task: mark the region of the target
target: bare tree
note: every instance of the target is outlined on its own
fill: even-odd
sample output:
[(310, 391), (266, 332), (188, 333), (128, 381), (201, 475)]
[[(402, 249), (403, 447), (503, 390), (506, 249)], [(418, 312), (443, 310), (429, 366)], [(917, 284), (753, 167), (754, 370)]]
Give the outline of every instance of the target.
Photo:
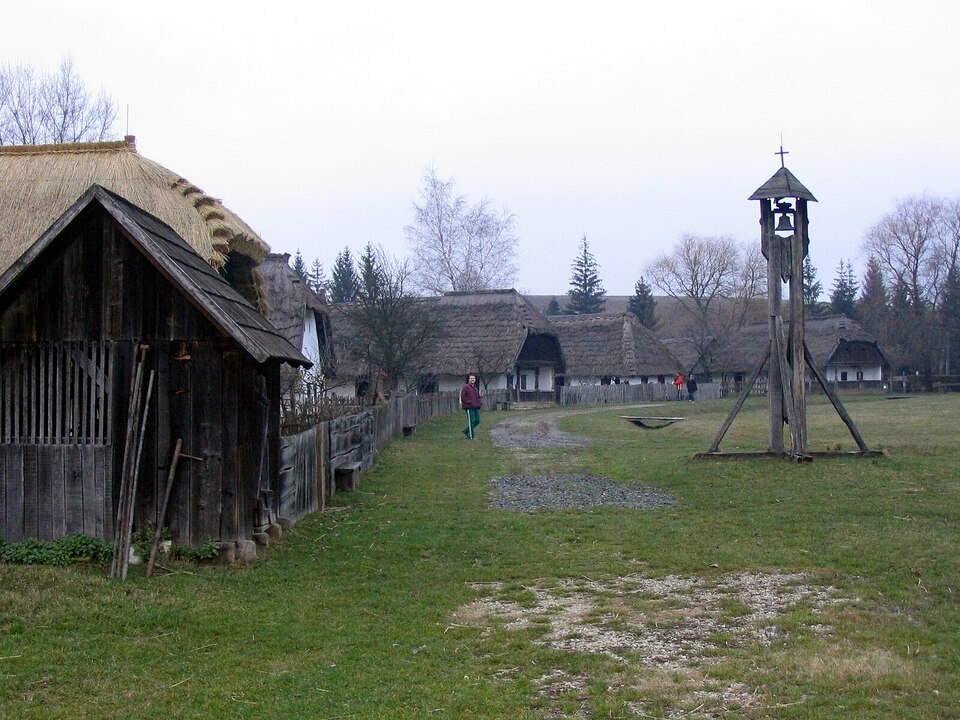
[(865, 234), (863, 246), (876, 259), (897, 306), (891, 336), (895, 350), (903, 366), (921, 374), (927, 387), (931, 386), (933, 373), (947, 365), (956, 333), (955, 322), (946, 305), (952, 305), (952, 296), (960, 261), (960, 200), (918, 196), (900, 201), (892, 212), (887, 214)]
[(758, 247), (741, 247), (731, 238), (725, 236), (707, 237), (685, 234), (675, 245), (671, 253), (662, 255), (649, 264), (646, 271), (655, 287), (680, 302), (688, 317), (688, 330), (700, 355), (704, 371), (710, 373), (711, 349), (716, 342), (724, 342), (746, 322), (751, 319), (750, 312), (754, 300), (765, 293), (765, 265)]
[(514, 232), (514, 217), (505, 210), (497, 214), (490, 201), (486, 197), (471, 207), (466, 196), (456, 194), (453, 179), (442, 180), (438, 176), (432, 167), (424, 175), (418, 202), (413, 203), (414, 223), (404, 229), (414, 254), (414, 278), (421, 289), (436, 295), (448, 291), (469, 291), (513, 286), (516, 275), (515, 258), (518, 239)]
[(356, 301), (340, 307), (349, 319), (354, 333), (348, 340), (351, 355), (365, 366), (370, 374), (371, 385), (375, 392), (380, 388), (387, 397), (399, 387), (400, 381), (420, 374), (425, 360), (435, 343), (438, 330), (436, 321), (430, 307), (431, 301), (412, 294), (409, 290), (410, 269), (406, 261), (391, 260), (378, 248), (374, 257), (371, 247), (371, 258), (376, 265), (366, 279)]
[(38, 76), (31, 67), (19, 65), (0, 66), (0, 144), (31, 144), (80, 142), (104, 140), (112, 136), (118, 109), (111, 97), (103, 91), (93, 97), (89, 94), (83, 82), (78, 76), (70, 59), (64, 59), (56, 73)]

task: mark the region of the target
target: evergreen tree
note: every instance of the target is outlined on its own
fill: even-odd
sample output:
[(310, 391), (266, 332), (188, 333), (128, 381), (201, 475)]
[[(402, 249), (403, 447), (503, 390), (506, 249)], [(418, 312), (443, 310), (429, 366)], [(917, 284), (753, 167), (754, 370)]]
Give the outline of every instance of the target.
[(590, 252), (587, 239), (584, 234), (581, 241), (578, 254), (572, 265), (571, 288), (568, 292), (568, 300), (565, 311), (569, 314), (585, 314), (598, 313), (604, 310), (606, 302), (605, 298), (606, 292), (600, 279), (598, 266), (594, 257)]
[(817, 269), (812, 265), (812, 261), (809, 254), (804, 258), (803, 271), (803, 289), (804, 305), (808, 315), (815, 315), (817, 311), (819, 299), (823, 292), (822, 284), (817, 278)]
[(890, 305), (891, 299), (885, 283), (880, 262), (875, 256), (871, 256), (868, 260), (860, 295), (856, 302), (854, 316), (866, 330), (881, 339), (885, 336), (890, 314)]
[(546, 309), (546, 315), (551, 316), (555, 315), (559, 315), (563, 312), (556, 297), (552, 297)]
[(349, 248), (345, 248), (337, 257), (331, 274), (332, 276), (330, 288), (331, 294), (331, 300), (335, 303), (346, 303), (354, 301), (358, 296), (359, 282)]
[(859, 288), (851, 262), (841, 259), (837, 271), (837, 275), (832, 286), (830, 298), (831, 311), (835, 314), (842, 314), (852, 318), (855, 313), (855, 304)]
[(319, 259), (315, 259), (312, 264), (309, 276), (309, 283), (312, 289), (318, 293), (326, 291), (328, 283), (323, 266)]
[(309, 279), (306, 265), (302, 256), (301, 252), (298, 248), (293, 261), (292, 268), (293, 270), (304, 283), (309, 284)]
[(359, 277), (358, 296), (369, 299), (376, 299), (382, 293), (384, 281), (384, 270), (380, 259), (372, 244), (368, 242), (359, 262)]
[(656, 303), (650, 287), (645, 281), (642, 275), (635, 285), (635, 294), (629, 300), (629, 309), (639, 320), (643, 325), (651, 330), (655, 328), (657, 324), (656, 311)]

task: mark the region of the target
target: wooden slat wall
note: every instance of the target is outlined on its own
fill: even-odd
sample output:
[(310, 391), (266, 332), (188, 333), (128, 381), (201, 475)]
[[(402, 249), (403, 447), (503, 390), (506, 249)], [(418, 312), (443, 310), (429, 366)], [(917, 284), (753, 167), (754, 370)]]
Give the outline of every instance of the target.
[(0, 442), (17, 444), (109, 444), (112, 427), (110, 420), (112, 351), (110, 344), (102, 341), (63, 341), (65, 342), (7, 343), (0, 345)]
[(84, 445), (16, 445), (0, 444), (0, 495), (3, 499), (1, 517), (3, 521), (1, 539), (5, 542), (14, 542), (27, 538), (51, 540), (70, 534), (82, 533), (105, 541), (112, 540), (112, 523), (104, 508), (112, 508), (112, 495), (107, 478), (112, 475), (112, 448), (108, 446)]

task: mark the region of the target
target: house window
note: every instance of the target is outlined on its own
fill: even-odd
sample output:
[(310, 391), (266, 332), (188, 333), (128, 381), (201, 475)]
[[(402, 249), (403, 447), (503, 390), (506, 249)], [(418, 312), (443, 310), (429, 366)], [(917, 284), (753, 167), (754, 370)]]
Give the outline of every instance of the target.
[(649, 377), (644, 375), (640, 377), (640, 383), (643, 384), (648, 384), (649, 382)]
[(840, 374), (840, 381), (845, 383), (848, 379), (848, 375), (847, 371), (841, 371)]
[(658, 377), (658, 384), (665, 384), (665, 376), (661, 375), (659, 376)]
[(858, 370), (857, 372), (856, 370), (856, 377), (857, 381), (863, 381), (864, 379), (864, 374), (862, 370)]
[(519, 375), (520, 386), (520, 390), (527, 390), (527, 374), (523, 373)]

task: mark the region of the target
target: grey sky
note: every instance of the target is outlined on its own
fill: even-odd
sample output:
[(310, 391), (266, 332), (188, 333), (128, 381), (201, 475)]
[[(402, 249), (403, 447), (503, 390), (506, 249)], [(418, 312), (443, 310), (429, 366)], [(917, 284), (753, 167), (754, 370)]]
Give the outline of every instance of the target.
[(610, 294), (629, 294), (646, 264), (686, 233), (726, 235), (756, 243), (758, 208), (746, 198), (780, 166), (775, 153), (783, 132), (787, 166), (821, 201), (811, 207), (811, 256), (827, 289), (842, 257), (861, 267), (860, 242), (865, 230), (901, 198), (914, 194), (960, 194), (960, 135), (957, 131), (960, 6), (955, 0), (771, 3), (759, 2), (498, 2), (217, 2), (193, 3), (0, 1), (6, 29), (0, 60), (52, 71), (67, 54), (91, 89), (105, 88), (121, 104), (121, 132), (128, 124), (142, 154), (185, 176), (237, 212), (277, 251), (301, 250), (308, 261), (318, 256), (328, 270), (344, 245), (358, 253), (369, 240), (398, 256), (408, 251), (403, 231), (425, 167), (432, 166), (475, 200), (486, 195), (515, 214), (520, 242), (518, 289), (539, 294), (564, 294), (579, 239), (586, 233)]

